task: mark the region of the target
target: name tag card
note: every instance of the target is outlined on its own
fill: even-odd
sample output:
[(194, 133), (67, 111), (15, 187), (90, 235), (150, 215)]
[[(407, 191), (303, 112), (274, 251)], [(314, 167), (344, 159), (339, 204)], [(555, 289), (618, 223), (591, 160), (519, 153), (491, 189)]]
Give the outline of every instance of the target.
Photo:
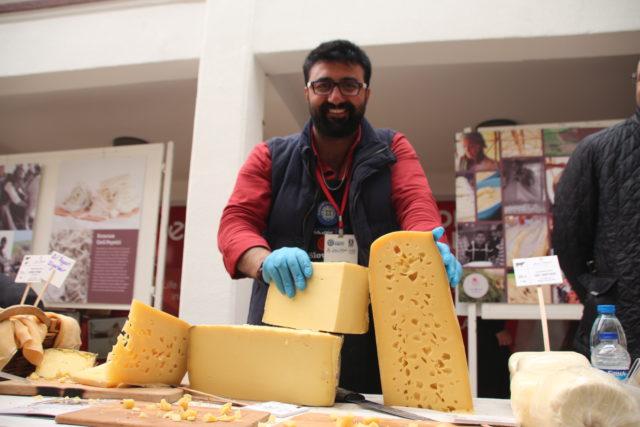
[(53, 251), (50, 255), (50, 257), (47, 263), (47, 268), (41, 277), (44, 281), (50, 280), (50, 284), (51, 284), (57, 287), (61, 287), (76, 261), (58, 252)]
[(550, 256), (513, 259), (513, 264), (516, 283), (516, 287), (530, 286), (551, 285), (563, 283), (563, 278), (558, 259), (556, 255)]
[(51, 255), (25, 255), (23, 259), (19, 270), (14, 281), (17, 283), (40, 283), (42, 278), (49, 269), (48, 262)]
[(324, 239), (324, 262), (345, 262), (357, 264), (358, 258), (358, 251), (357, 242), (354, 234), (345, 234), (341, 236), (337, 234), (325, 234)]

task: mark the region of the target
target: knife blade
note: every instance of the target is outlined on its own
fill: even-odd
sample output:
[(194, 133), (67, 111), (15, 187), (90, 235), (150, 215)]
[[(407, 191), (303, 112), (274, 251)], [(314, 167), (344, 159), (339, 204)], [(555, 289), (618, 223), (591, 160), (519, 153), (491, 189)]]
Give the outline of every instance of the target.
[(365, 399), (364, 395), (338, 387), (336, 393), (336, 401), (356, 404), (367, 409), (396, 416), (402, 418), (413, 420), (434, 421), (434, 419), (422, 416), (406, 411), (398, 409), (371, 401)]

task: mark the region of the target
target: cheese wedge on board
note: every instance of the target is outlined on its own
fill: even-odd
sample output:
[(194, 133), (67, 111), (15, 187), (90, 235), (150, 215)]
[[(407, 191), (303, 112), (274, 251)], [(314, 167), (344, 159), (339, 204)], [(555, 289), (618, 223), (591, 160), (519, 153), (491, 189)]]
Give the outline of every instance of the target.
[(107, 376), (107, 371), (111, 362), (107, 362), (103, 364), (85, 369), (81, 371), (73, 373), (70, 376), (73, 381), (80, 384), (98, 387), (112, 388), (118, 386), (118, 383), (109, 380)]
[(180, 383), (186, 372), (189, 323), (133, 299), (128, 319), (112, 350), (110, 357), (110, 363), (106, 364), (106, 376), (109, 383), (122, 384), (165, 384), (176, 385)]
[(50, 379), (62, 378), (64, 377), (94, 366), (97, 354), (83, 351), (67, 349), (49, 348), (44, 350), (42, 362), (36, 368), (35, 373), (39, 378)]
[(403, 231), (386, 234), (375, 241), (371, 247), (369, 265), (369, 281), (384, 404), (426, 408), (444, 411), (472, 411), (473, 407), (464, 346), (451, 295), (448, 281), (441, 257), (430, 232)]
[(263, 322), (271, 325), (284, 326), (297, 329), (308, 329), (327, 332), (351, 334), (362, 334), (367, 332), (369, 323), (368, 307), (369, 303), (368, 268), (354, 264), (342, 262), (329, 262), (327, 263), (313, 263), (313, 274), (307, 281), (307, 286), (305, 290), (296, 292), (294, 297), (290, 298), (280, 293), (274, 285), (270, 286), (266, 300)]
[(276, 401), (309, 406), (333, 406), (336, 388), (338, 384), (342, 337), (320, 332), (265, 326), (241, 325), (201, 325), (190, 329), (188, 371), (191, 388), (208, 393), (241, 400)]

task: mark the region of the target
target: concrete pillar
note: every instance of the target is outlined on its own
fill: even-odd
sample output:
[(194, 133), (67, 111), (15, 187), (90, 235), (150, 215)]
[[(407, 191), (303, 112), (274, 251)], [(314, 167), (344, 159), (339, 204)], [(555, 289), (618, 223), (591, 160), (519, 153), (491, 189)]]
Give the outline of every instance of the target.
[(220, 216), (235, 183), (236, 175), (248, 152), (262, 138), (265, 74), (255, 60), (252, 43), (253, 39), (255, 0), (208, 0), (206, 9), (205, 40), (200, 62), (195, 114), (194, 132), (187, 200), (186, 227), (180, 305), (180, 316), (187, 321), (197, 324), (220, 324), (241, 323), (245, 321), (250, 287), (248, 280), (233, 282), (224, 268), (216, 240)]

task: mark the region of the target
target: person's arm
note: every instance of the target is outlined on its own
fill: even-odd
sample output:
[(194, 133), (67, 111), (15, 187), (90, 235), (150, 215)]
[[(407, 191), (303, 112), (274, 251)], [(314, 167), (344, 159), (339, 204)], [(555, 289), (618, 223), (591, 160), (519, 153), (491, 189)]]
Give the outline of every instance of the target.
[(446, 239), (444, 229), (441, 224), (440, 214), (426, 177), (418, 159), (417, 154), (404, 135), (397, 133), (392, 141), (391, 148), (396, 156), (397, 161), (391, 168), (391, 196), (397, 219), (402, 230), (431, 231), (440, 254), (451, 286), (456, 286), (462, 275), (462, 266), (451, 252)]
[[(404, 135), (397, 132), (390, 147), (398, 160), (391, 168), (392, 201), (401, 230), (430, 231), (437, 227), (441, 226), (441, 217), (427, 179), (414, 149)], [(442, 241), (447, 241), (443, 236)]]
[(581, 301), (585, 301), (587, 291), (578, 279), (583, 274), (589, 272), (587, 262), (593, 259), (593, 248), (596, 230), (598, 206), (598, 186), (594, 161), (594, 147), (587, 139), (578, 145), (571, 157), (562, 175), (555, 194), (554, 219), (554, 224), (552, 237), (553, 247), (564, 273)]
[(239, 172), (233, 192), (226, 206), (223, 211), (218, 232), (218, 246), (223, 256), (224, 265), (232, 278), (252, 277), (256, 278), (258, 268), (264, 259), (270, 252), (268, 243), (262, 234), (265, 229), (271, 202), (271, 158), (267, 143), (260, 143), (252, 151)]

